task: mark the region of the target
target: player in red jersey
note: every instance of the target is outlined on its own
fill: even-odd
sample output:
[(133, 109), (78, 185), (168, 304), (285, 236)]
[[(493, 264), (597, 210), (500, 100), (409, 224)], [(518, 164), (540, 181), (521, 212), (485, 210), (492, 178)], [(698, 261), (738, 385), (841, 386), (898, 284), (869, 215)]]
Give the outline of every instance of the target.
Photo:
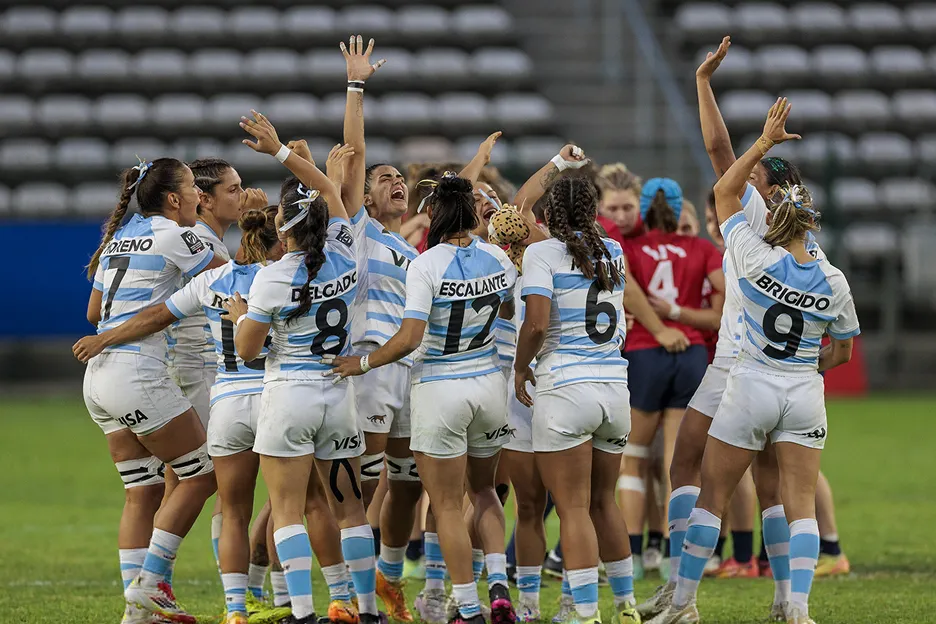
[[(668, 473), (675, 437), (682, 415), (704, 374), (709, 359), (703, 333), (698, 327), (697, 317), (707, 320), (706, 328), (718, 328), (720, 311), (701, 309), (703, 284), (707, 278), (716, 293), (724, 293), (724, 277), (721, 267), (721, 255), (713, 244), (699, 237), (682, 235), (677, 232), (683, 205), (682, 191), (676, 182), (667, 178), (654, 178), (644, 184), (640, 199), (641, 218), (647, 229), (645, 234), (625, 241), (624, 249), (629, 269), (629, 279), (634, 280), (650, 296), (667, 302), (671, 308), (664, 324), (680, 329), (690, 341), (690, 347), (682, 353), (668, 353), (639, 322), (626, 336), (625, 350), (629, 363), (629, 386), (631, 391), (632, 427), (619, 486), (621, 505), (628, 526), (632, 527), (631, 546), (635, 556), (635, 577), (642, 548), (647, 475), (649, 468), (649, 448), (658, 427), (664, 428), (664, 475)], [(667, 478), (664, 482), (664, 499), (668, 498), (669, 486)]]

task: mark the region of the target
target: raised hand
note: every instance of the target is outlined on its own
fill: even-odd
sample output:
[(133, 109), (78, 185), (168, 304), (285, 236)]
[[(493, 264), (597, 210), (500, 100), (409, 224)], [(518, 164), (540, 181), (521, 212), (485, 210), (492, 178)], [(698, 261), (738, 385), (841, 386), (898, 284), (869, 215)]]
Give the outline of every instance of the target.
[(367, 81), (382, 65), (386, 63), (386, 59), (381, 59), (371, 65), (370, 56), (374, 47), (374, 39), (370, 39), (365, 51), (363, 44), (363, 39), (361, 35), (351, 35), (347, 48), (342, 41), (339, 46), (346, 61), (348, 81)]
[(295, 140), (289, 141), (286, 145), (293, 153), (314, 165), (315, 163), (311, 153), (311, 151), (306, 140), (303, 139), (299, 140)]
[(243, 212), (254, 209), (260, 209), (264, 208), (269, 204), (267, 196), (263, 190), (254, 188), (248, 188), (241, 194), (240, 201), (240, 211)]
[(478, 155), (484, 158), (485, 164), (489, 163), (493, 149), (497, 141), (502, 135), (502, 131), (496, 131), (487, 137), (480, 145), (478, 151)]
[(577, 168), (587, 164), (588, 160), (585, 156), (584, 151), (579, 147), (573, 144), (567, 144), (559, 151), (559, 156), (568, 163), (570, 163), (570, 167)]
[(785, 128), (786, 121), (789, 116), (792, 106), (788, 103), (787, 98), (783, 97), (778, 99), (771, 108), (769, 112), (766, 120), (762, 137), (775, 144), (779, 144), (788, 140), (797, 139), (802, 139), (801, 135), (788, 133)]
[(345, 177), (345, 167), (350, 157), (354, 155), (355, 151), (351, 145), (338, 143), (331, 149), (326, 161), (326, 174), (336, 187), (340, 189)]
[(700, 65), (696, 72), (697, 79), (709, 80), (726, 56), (731, 43), (730, 36), (725, 36), (719, 46), (715, 53), (708, 52), (705, 61)]
[(278, 152), (282, 144), (278, 138), (275, 128), (265, 116), (255, 110), (251, 110), (254, 120), (247, 117), (242, 117), (239, 125), (249, 134), (255, 138), (257, 142), (251, 142), (248, 138), (241, 141), (256, 152), (274, 155)]

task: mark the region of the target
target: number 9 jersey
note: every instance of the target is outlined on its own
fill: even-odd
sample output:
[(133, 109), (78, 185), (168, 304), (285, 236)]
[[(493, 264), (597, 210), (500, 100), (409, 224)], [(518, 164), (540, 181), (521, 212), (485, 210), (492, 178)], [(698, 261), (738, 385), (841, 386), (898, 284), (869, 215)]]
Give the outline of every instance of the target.
[[(354, 241), (348, 220), (331, 218), (327, 227), (326, 240), (323, 251), (326, 259), (315, 278), (309, 281), (303, 252), (288, 253), (279, 261), (262, 268), (255, 277), (248, 298), (248, 317), (259, 322), (271, 324), (273, 337), (266, 363), (264, 381), (285, 380), (332, 381), (321, 377), (321, 372), (332, 369), (320, 361), (324, 354), (347, 355), (350, 349), (350, 307), (355, 300), (357, 285), (357, 271), (354, 253)], [(287, 324), (287, 315), (298, 306), (299, 292), (309, 282), (312, 305), (307, 314)]]

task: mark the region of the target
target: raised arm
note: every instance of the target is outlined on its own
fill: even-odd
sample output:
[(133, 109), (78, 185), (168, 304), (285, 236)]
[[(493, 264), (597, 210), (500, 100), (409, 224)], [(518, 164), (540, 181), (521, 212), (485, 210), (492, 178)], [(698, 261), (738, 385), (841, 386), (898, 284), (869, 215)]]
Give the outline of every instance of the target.
[(346, 62), (348, 84), (346, 106), (343, 129), (344, 143), (353, 147), (354, 153), (345, 164), (343, 183), (341, 187), (342, 196), (346, 208), (353, 213), (357, 211), (363, 203), (366, 170), (364, 120), (364, 84), (387, 60), (382, 59), (373, 64), (369, 63), (375, 40), (371, 38), (365, 51), (361, 35), (351, 35), (347, 48), (343, 41), (339, 45)]
[(476, 154), (470, 162), (458, 173), (459, 177), (467, 179), (474, 185), (477, 181), (483, 169), (490, 161), (492, 151), (496, 142), (502, 135), (502, 131), (496, 131), (487, 137), (480, 145)]
[(87, 336), (79, 340), (73, 347), (73, 352), (76, 358), (84, 363), (97, 355), (107, 347), (123, 344), (146, 337), (164, 329), (178, 320), (165, 303), (161, 303), (156, 305), (148, 307), (117, 327), (94, 336)]
[(311, 162), (296, 155), (296, 153), (281, 143), (273, 125), (263, 114), (252, 109), (253, 119), (242, 117), (239, 126), (256, 139), (256, 143), (244, 138), (242, 142), (256, 152), (267, 154), (276, 158), (299, 179), (302, 184), (309, 188), (318, 190), (327, 203), (330, 218), (348, 219), (348, 215), (343, 204), (339, 190), (326, 175)]
[(760, 160), (774, 145), (792, 139), (801, 139), (800, 135), (787, 133), (784, 125), (792, 109), (786, 98), (778, 98), (768, 113), (763, 133), (751, 147), (737, 160), (730, 166), (714, 187), (716, 214), (719, 224), (743, 209), (740, 199), (744, 192), (745, 186), (753, 169)]
[(708, 52), (706, 59), (696, 71), (696, 80), (701, 126), (705, 147), (717, 176), (722, 177), (736, 159), (733, 150), (729, 133), (721, 114), (711, 86), (711, 78), (726, 56), (731, 43), (730, 36), (725, 36), (715, 53)]
[(534, 204), (542, 197), (559, 174), (563, 171), (570, 168), (578, 169), (587, 164), (588, 160), (580, 148), (572, 144), (566, 144), (558, 154), (535, 173), (521, 186), (513, 202), (520, 210), (522, 215), (531, 217)]

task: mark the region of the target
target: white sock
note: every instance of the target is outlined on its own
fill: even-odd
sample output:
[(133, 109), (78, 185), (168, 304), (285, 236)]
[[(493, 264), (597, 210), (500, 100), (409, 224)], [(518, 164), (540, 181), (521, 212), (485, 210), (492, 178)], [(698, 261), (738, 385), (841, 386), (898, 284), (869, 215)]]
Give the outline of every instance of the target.
[(567, 574), (576, 612), (581, 618), (592, 618), (598, 610), (598, 571), (597, 567), (572, 570), (567, 570)]
[(539, 601), (541, 582), (542, 566), (517, 566), (517, 585), (521, 600), (527, 602), (532, 602), (538, 605)]
[(463, 619), (471, 619), (481, 613), (480, 603), (478, 595), (477, 586), (474, 582), (465, 584), (452, 584), (453, 596), (458, 605), (458, 609)]
[(225, 595), (225, 600), (227, 613), (239, 613), (246, 614), (246, 596), (248, 580), (248, 575), (241, 573), (222, 573), (221, 578)]
[(396, 582), (401, 580), (404, 564), (406, 546), (398, 547), (391, 547), (381, 543), (380, 548), (380, 555), (377, 562), (377, 569), (389, 582)]
[(163, 530), (154, 528), (150, 543), (140, 575), (140, 584), (144, 587), (156, 587), (158, 583), (164, 580), (167, 571), (175, 559), (183, 538)]
[(631, 604), (634, 600), (633, 557), (628, 557), (621, 560), (605, 563), (605, 571), (614, 596), (614, 601), (616, 608), (624, 604)]
[(428, 590), (445, 590), (445, 579), (446, 567), (440, 545), (438, 534), (427, 531), (424, 535), (425, 556), (426, 570), (426, 579), (425, 588)]
[(262, 599), (263, 591), (267, 573), (271, 566), (262, 566), (250, 563), (248, 573), (248, 589), (257, 599)]
[(119, 549), (119, 557), (120, 567), (123, 584), (125, 590), (133, 580), (140, 574), (147, 552), (147, 548), (138, 548), (136, 549)]
[(285, 573), (281, 570), (272, 570), (270, 574), (271, 583), (273, 590), (274, 606), (280, 607), (288, 605), (290, 601), (287, 584), (285, 578)]
[(506, 561), (506, 555), (503, 553), (494, 553), (484, 556), (485, 564), (487, 568), (487, 578), (489, 587), (500, 584), (507, 588)]
[(222, 527), (222, 516), (219, 512), (211, 517), (210, 528), (211, 539), (213, 552), (215, 557), (216, 563), (220, 572), (220, 564), (219, 545)]

